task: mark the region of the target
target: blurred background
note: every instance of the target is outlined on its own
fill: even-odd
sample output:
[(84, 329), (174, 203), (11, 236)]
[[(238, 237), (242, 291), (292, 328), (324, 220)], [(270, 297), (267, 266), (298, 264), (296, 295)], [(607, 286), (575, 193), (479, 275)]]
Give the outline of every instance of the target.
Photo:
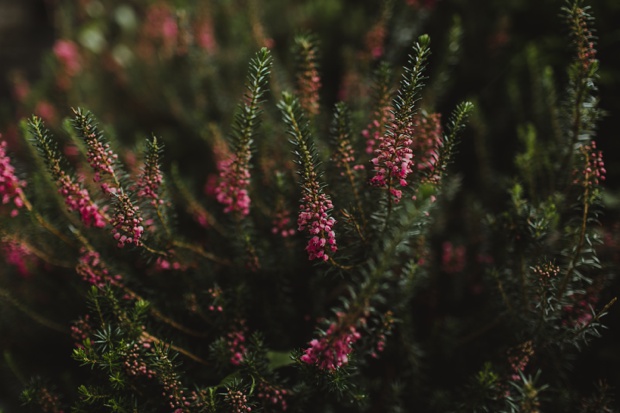
[[(559, 93), (566, 78), (565, 68), (571, 54), (566, 27), (560, 15), (563, 0), (532, 1), (528, 0), (469, 1), (455, 0), (406, 0), (399, 1), (309, 0), (296, 2), (247, 0), (195, 1), (126, 1), (0, 0), (0, 129), (6, 134), (18, 118), (36, 110), (54, 109), (54, 116), (63, 117), (71, 106), (83, 105), (115, 124), (128, 140), (141, 133), (159, 132), (184, 122), (172, 111), (185, 111), (183, 100), (202, 111), (208, 119), (226, 121), (238, 95), (223, 90), (239, 91), (248, 58), (261, 45), (271, 46), (285, 69), (295, 62), (287, 61), (294, 34), (309, 30), (320, 37), (323, 86), (320, 94), (326, 109), (346, 93), (355, 98), (363, 97), (364, 87), (358, 66), (360, 54), (369, 53), (366, 63), (372, 65), (381, 58), (401, 65), (414, 38), (423, 33), (430, 33), (434, 45), (430, 76), (434, 89), (427, 93), (425, 104), (445, 113), (459, 101), (467, 98), (476, 101), (479, 128), (461, 146), (458, 170), (464, 173), (466, 185), (484, 194), (496, 172), (508, 173), (519, 145), (518, 128), (531, 122), (543, 133), (541, 109), (537, 108), (534, 70), (553, 69)], [(620, 25), (620, 3), (614, 0), (598, 0), (591, 3), (598, 39), (597, 54), (600, 61), (600, 105), (608, 114), (601, 120), (597, 140), (607, 159), (608, 186), (615, 190), (620, 186), (620, 167), (617, 161), (620, 148), (614, 132), (614, 114), (619, 113), (620, 71)], [(59, 79), (58, 72), (64, 69), (72, 51), (80, 58), (69, 79)], [(173, 41), (166, 38), (166, 18), (172, 31), (188, 31), (187, 40), (175, 32), (168, 35), (179, 37)], [(191, 42), (200, 47), (203, 56), (192, 55)], [(446, 78), (434, 79), (433, 72), (441, 72)], [(59, 40), (71, 41), (64, 51)]]

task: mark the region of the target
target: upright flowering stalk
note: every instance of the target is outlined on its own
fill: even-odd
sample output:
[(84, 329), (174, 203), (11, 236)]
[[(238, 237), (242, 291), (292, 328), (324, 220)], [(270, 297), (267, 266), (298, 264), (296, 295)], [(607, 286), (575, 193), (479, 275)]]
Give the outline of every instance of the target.
[(348, 183), (352, 189), (353, 195), (356, 203), (356, 207), (360, 215), (365, 227), (365, 220), (362, 203), (355, 174), (357, 170), (364, 169), (363, 165), (355, 165), (355, 152), (352, 145), (351, 138), (351, 128), (350, 115), (347, 107), (344, 103), (340, 102), (336, 105), (333, 121), (331, 127), (331, 133), (334, 149), (332, 158), (340, 172), (341, 176), (346, 176)]
[(161, 51), (163, 57), (171, 57), (176, 51), (179, 33), (179, 29), (176, 17), (173, 10), (164, 2), (158, 2), (149, 6), (144, 21), (141, 31), (141, 37), (139, 45), (140, 52), (144, 57), (151, 58), (156, 51)]
[(215, 190), (216, 199), (225, 206), (224, 213), (235, 213), (241, 216), (249, 215), (250, 205), (250, 199), (248, 189), (250, 182), (250, 164), (253, 140), (259, 127), (261, 111), (259, 107), (266, 89), (272, 61), (271, 55), (268, 49), (262, 48), (251, 61), (248, 77), (246, 84), (247, 91), (237, 111), (233, 126), (233, 139), (234, 152), (231, 157), (218, 163), (219, 175), (219, 183)]
[(144, 232), (143, 219), (139, 210), (121, 183), (122, 173), (118, 160), (118, 156), (111, 150), (109, 143), (105, 142), (103, 135), (99, 130), (93, 115), (88, 111), (84, 112), (77, 108), (73, 122), (74, 127), (87, 146), (87, 159), (94, 172), (94, 181), (99, 183), (103, 193), (115, 199), (115, 208), (111, 220), (113, 237), (118, 242), (117, 246), (121, 248), (128, 244), (139, 246), (143, 245), (141, 239)]
[(392, 76), (392, 71), (390, 65), (382, 61), (374, 76), (374, 80), (371, 93), (374, 103), (374, 107), (372, 115), (372, 120), (362, 132), (362, 136), (366, 139), (366, 153), (370, 155), (374, 153), (377, 143), (385, 133), (387, 126), (393, 121), (392, 104), (392, 90), (391, 86)]
[(18, 215), (18, 209), (22, 208), (24, 204), (22, 196), (23, 196), (23, 189), (26, 185), (26, 181), (19, 180), (15, 174), (15, 169), (11, 164), (11, 160), (8, 155), (6, 150), (7, 144), (3, 139), (0, 143), (0, 198), (2, 204), (7, 204), (11, 202), (15, 207), (10, 214), (13, 218)]
[(294, 53), (298, 59), (298, 65), (296, 77), (296, 91), (300, 101), (301, 106), (306, 113), (313, 117), (319, 113), (319, 90), (321, 86), (321, 81), (318, 70), (317, 55), (317, 42), (313, 35), (300, 35), (295, 38), (295, 49)]
[(207, 4), (206, 6), (203, 6), (203, 11), (195, 26), (194, 31), (195, 40), (197, 45), (208, 53), (213, 54), (217, 52), (218, 46), (215, 34), (215, 29), (212, 16), (212, 12)]
[(141, 173), (136, 184), (137, 190), (137, 196), (142, 199), (148, 199), (150, 204), (155, 207), (164, 203), (163, 199), (160, 198), (160, 189), (163, 182), (163, 176), (160, 167), (159, 161), (162, 150), (161, 146), (156, 137), (153, 137), (153, 139), (147, 142), (147, 153)]
[(599, 187), (606, 178), (606, 172), (605, 165), (603, 160), (602, 151), (597, 149), (595, 140), (589, 143), (580, 147), (580, 153), (583, 158), (583, 169), (576, 173), (582, 175), (577, 177), (576, 182), (582, 185), (586, 191), (591, 192)]
[[(160, 160), (163, 148), (161, 144), (154, 135), (151, 140), (147, 140), (147, 147), (143, 166), (133, 189), (141, 201), (149, 204), (142, 206), (146, 206), (147, 212), (154, 213), (156, 218), (163, 228), (167, 236), (170, 236), (169, 219), (167, 212), (167, 207), (168, 203), (164, 200), (163, 182), (163, 175), (160, 166)], [(146, 222), (154, 222), (155, 216), (149, 216)], [(160, 256), (157, 260), (164, 260)]]
[(327, 262), (330, 253), (337, 251), (335, 235), (333, 228), (336, 221), (330, 214), (333, 207), (331, 200), (323, 191), (324, 184), (320, 181), (321, 175), (317, 168), (318, 161), (316, 151), (298, 100), (286, 92), (278, 105), (282, 112), (284, 120), (288, 127), (288, 132), (291, 137), (290, 141), (294, 145), (299, 167), (298, 173), (301, 179), (302, 196), (301, 200), (300, 211), (297, 222), (299, 231), (306, 231), (310, 237), (306, 249), (310, 260), (318, 259)]
[(67, 170), (67, 162), (58, 150), (56, 142), (52, 139), (48, 129), (45, 126), (39, 117), (34, 116), (29, 121), (29, 131), (35, 145), (46, 164), (58, 188), (58, 192), (62, 195), (65, 200), (65, 204), (70, 211), (77, 211), (80, 215), (80, 217), (85, 226), (103, 228), (106, 224), (106, 219), (105, 215), (97, 205), (93, 202), (87, 189), (83, 188)]
[(592, 18), (589, 14), (590, 6), (581, 6), (582, 1), (576, 1), (569, 7), (564, 7), (563, 9), (575, 43), (577, 55), (576, 59), (579, 65), (584, 72), (588, 72), (596, 62), (595, 38), (589, 26), (592, 24)]
[(414, 156), (417, 156), (417, 170), (423, 174), (423, 180), (435, 183), (438, 183), (439, 179), (437, 168), (437, 162), (439, 158), (439, 152), (443, 143), (443, 132), (441, 122), (441, 116), (438, 112), (433, 114), (421, 113), (415, 117), (414, 124), (414, 130), (415, 136), (413, 146)]
[(413, 126), (419, 94), (424, 78), (422, 73), (430, 52), (429, 46), (430, 38), (426, 35), (422, 35), (414, 46), (414, 54), (410, 55), (409, 64), (405, 69), (400, 89), (394, 103), (394, 120), (389, 126), (387, 131), (379, 140), (379, 145), (375, 152), (375, 156), (372, 160), (374, 167), (374, 175), (370, 181), (371, 185), (387, 189), (391, 200), (397, 203), (402, 196), (402, 191), (397, 187), (406, 187), (409, 183), (406, 178), (413, 170), (413, 152), (411, 147), (413, 143)]
[(582, 144), (588, 144), (594, 135), (594, 130), (600, 115), (596, 93), (597, 89), (596, 83), (598, 68), (598, 63), (596, 59), (595, 38), (590, 27), (592, 23), (592, 18), (589, 14), (590, 6), (583, 6), (583, 0), (574, 0), (561, 9), (571, 31), (575, 54), (573, 61), (568, 70), (569, 83), (562, 115), (566, 120), (564, 127), (564, 135), (569, 139), (563, 147), (565, 149), (564, 158), (559, 170), (560, 174), (566, 174), (567, 181), (570, 182), (570, 174), (574, 166), (575, 150)]
[(382, 3), (382, 8), (380, 16), (376, 23), (371, 27), (370, 31), (366, 33), (365, 40), (366, 53), (373, 60), (381, 58), (384, 53), (384, 45), (388, 32), (387, 25), (392, 13), (393, 2), (387, 1)]

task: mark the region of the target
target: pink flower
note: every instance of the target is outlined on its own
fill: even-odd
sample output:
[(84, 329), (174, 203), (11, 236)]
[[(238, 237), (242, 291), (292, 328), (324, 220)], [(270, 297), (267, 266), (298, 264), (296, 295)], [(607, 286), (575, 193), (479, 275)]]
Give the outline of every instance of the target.
[(79, 51), (77, 45), (73, 42), (69, 40), (59, 39), (55, 43), (53, 47), (53, 51), (56, 57), (61, 63), (67, 74), (72, 77), (79, 73), (81, 70), (81, 65)]
[(291, 236), (295, 234), (295, 229), (291, 227), (290, 211), (283, 209), (276, 213), (274, 218), (272, 222), (272, 233), (277, 234), (284, 238)]
[(412, 148), (413, 140), (410, 127), (403, 132), (391, 131), (379, 138), (379, 147), (375, 151), (376, 157), (371, 160), (374, 166), (375, 175), (370, 180), (371, 185), (379, 187), (388, 187), (395, 202), (399, 202), (402, 195), (402, 191), (395, 189), (396, 184), (402, 187), (408, 186), (407, 177), (413, 170), (414, 157)]
[(442, 244), (442, 270), (448, 273), (453, 274), (461, 272), (465, 268), (466, 254), (466, 248), (461, 245), (455, 247), (451, 242), (447, 241)]
[[(94, 181), (99, 183), (102, 179), (102, 175), (109, 175), (115, 177), (115, 172), (114, 167), (117, 161), (118, 157), (110, 148), (110, 145), (101, 141), (98, 137), (96, 133), (92, 132), (85, 136), (85, 141), (87, 145), (87, 159), (94, 172)], [(104, 183), (101, 186), (105, 194), (116, 193), (116, 188), (113, 188)]]
[(297, 91), (300, 101), (301, 106), (305, 112), (311, 115), (317, 115), (320, 109), (319, 102), (319, 90), (321, 86), (321, 81), (318, 70), (317, 61), (317, 51), (314, 39), (306, 37), (300, 37), (296, 39), (296, 44), (301, 60), (299, 69), (296, 78), (296, 83)]
[[(395, 124), (381, 137), (377, 137), (378, 125), (375, 126), (375, 132), (371, 139), (369, 129), (362, 132), (368, 139), (367, 150), (373, 147), (375, 140), (379, 142), (378, 148), (374, 150), (376, 156), (372, 160), (375, 174), (370, 181), (371, 185), (388, 188), (395, 202), (399, 201), (403, 192), (395, 187), (405, 187), (409, 185), (409, 175), (417, 171), (423, 174), (422, 181), (437, 183), (440, 176), (440, 171), (436, 171), (436, 165), (439, 151), (443, 142), (442, 137), (442, 131), (439, 114), (426, 115), (422, 114), (416, 116), (410, 124), (400, 126)], [(413, 161), (417, 157), (417, 163)]]
[(207, 20), (203, 20), (198, 26), (196, 30), (196, 40), (198, 45), (203, 49), (209, 53), (215, 53), (217, 50), (217, 43), (215, 38), (213, 25), (211, 21)]
[(26, 244), (10, 239), (2, 240), (2, 251), (5, 259), (8, 264), (15, 266), (19, 275), (25, 278), (29, 277), (31, 274), (29, 268), (32, 263), (34, 256), (27, 246)]
[(385, 19), (381, 18), (371, 29), (365, 36), (365, 44), (366, 48), (370, 55), (373, 60), (379, 59), (383, 55), (384, 51), (384, 45), (387, 32), (385, 26)]
[(287, 410), (287, 402), (285, 398), (289, 393), (286, 389), (270, 384), (264, 381), (260, 381), (257, 387), (257, 397), (262, 400), (265, 405), (269, 405), (280, 410), (285, 411)]
[(112, 232), (114, 239), (118, 241), (117, 247), (122, 248), (127, 244), (133, 244), (137, 246), (142, 245), (141, 238), (145, 229), (142, 224), (143, 220), (139, 213), (139, 207), (134, 205), (126, 194), (122, 193), (118, 196), (116, 209), (111, 221), (113, 228)]
[(160, 205), (165, 202), (161, 199), (160, 200), (159, 191), (160, 187), (163, 181), (163, 176), (159, 167), (158, 160), (155, 158), (152, 159), (148, 159), (136, 184), (138, 198), (146, 198), (151, 200), (150, 203), (154, 206)]
[(250, 205), (251, 201), (247, 189), (250, 183), (249, 159), (249, 155), (241, 157), (232, 155), (226, 160), (218, 162), (219, 177), (220, 179), (219, 183), (215, 190), (216, 200), (225, 206), (224, 213), (236, 212), (244, 216), (249, 215)]
[(297, 222), (299, 231), (307, 231), (311, 236), (306, 248), (310, 260), (319, 259), (326, 262), (329, 258), (328, 252), (333, 252), (337, 251), (335, 235), (333, 227), (336, 222), (334, 218), (329, 216), (327, 213), (333, 209), (333, 205), (330, 199), (323, 193), (319, 192), (318, 183), (310, 184), (303, 197)]
[(98, 228), (102, 228), (106, 225), (106, 221), (105, 217), (96, 204), (92, 201), (88, 192), (85, 188), (80, 188), (80, 186), (71, 179), (71, 177), (62, 170), (59, 170), (59, 175), (57, 182), (59, 188), (59, 192), (65, 199), (65, 203), (70, 210), (79, 212), (83, 223), (88, 227), (93, 226)]
[(597, 186), (606, 179), (606, 170), (602, 155), (602, 151), (598, 150), (597, 151), (596, 142), (592, 141), (589, 145), (583, 145), (580, 149), (585, 161), (585, 167), (582, 172), (582, 180), (584, 186)]
[[(167, 4), (160, 2), (150, 6), (146, 14), (143, 29), (145, 40), (149, 43), (153, 43), (160, 42), (163, 49), (164, 54), (168, 56), (172, 55), (176, 49), (179, 32), (178, 24), (173, 12)], [(153, 46), (148, 44), (148, 50)], [(151, 54), (150, 49), (148, 54)]]
[(438, 183), (441, 174), (436, 169), (439, 151), (443, 143), (443, 130), (441, 124), (441, 116), (438, 112), (434, 114), (422, 114), (415, 117), (414, 122), (414, 134), (413, 150), (417, 158), (417, 170), (425, 175), (423, 180), (435, 183)]
[(361, 336), (354, 326), (350, 326), (346, 328), (340, 327), (335, 323), (332, 323), (324, 336), (319, 339), (314, 339), (309, 342), (310, 346), (304, 352), (300, 359), (305, 363), (315, 365), (323, 370), (328, 370), (332, 371), (349, 362), (348, 357), (352, 350), (352, 344), (360, 338)]
[(225, 400), (229, 407), (231, 412), (238, 413), (250, 413), (253, 409), (247, 405), (248, 401), (246, 395), (240, 391), (236, 390), (229, 389), (225, 396)]
[(247, 329), (245, 325), (245, 320), (241, 320), (239, 323), (239, 327), (234, 330), (230, 331), (227, 335), (227, 343), (231, 356), (230, 361), (232, 365), (238, 366), (242, 362), (247, 351), (245, 344), (246, 339), (245, 334)]
[(104, 287), (106, 283), (109, 283), (118, 285), (122, 279), (121, 275), (110, 276), (109, 271), (101, 259), (100, 254), (95, 251), (88, 251), (84, 250), (76, 267), (76, 272), (87, 282), (100, 288)]
[(10, 159), (6, 152), (7, 145), (5, 141), (0, 141), (0, 197), (2, 205), (12, 202), (16, 208), (11, 211), (11, 216), (14, 217), (18, 215), (18, 209), (23, 207), (24, 203), (22, 198), (23, 192), (26, 182), (20, 180), (16, 177), (14, 167), (10, 164)]
[(35, 114), (39, 116), (46, 122), (51, 123), (55, 123), (57, 119), (57, 115), (56, 110), (53, 105), (49, 102), (44, 100), (40, 100), (37, 104), (34, 110)]

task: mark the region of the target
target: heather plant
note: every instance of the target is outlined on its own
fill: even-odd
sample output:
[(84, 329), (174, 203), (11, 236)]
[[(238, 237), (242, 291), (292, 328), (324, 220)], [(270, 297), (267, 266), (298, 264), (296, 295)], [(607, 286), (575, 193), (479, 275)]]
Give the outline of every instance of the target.
[[(359, 90), (346, 81), (340, 100), (329, 108), (322, 99), (321, 43), (314, 33), (296, 34), (286, 57), (281, 56), (260, 20), (258, 2), (249, 0), (247, 10), (234, 16), (232, 5), (190, 5), (183, 10), (167, 2), (114, 3), (115, 31), (102, 24), (107, 19), (99, 2), (84, 1), (64, 6), (60, 27), (66, 36), (54, 44), (53, 86), (43, 81), (36, 91), (59, 90), (67, 109), (43, 105), (20, 123), (22, 142), (0, 140), (0, 249), (3, 262), (0, 296), (2, 342), (9, 408), (19, 399), (25, 408), (49, 412), (138, 411), (142, 412), (411, 411), (461, 412), (613, 411), (613, 389), (603, 381), (591, 392), (576, 384), (571, 368), (585, 346), (604, 332), (603, 320), (616, 300), (610, 293), (611, 270), (599, 259), (603, 184), (607, 175), (603, 155), (594, 138), (601, 112), (597, 98), (598, 63), (591, 11), (581, 0), (570, 0), (561, 9), (573, 50), (563, 88), (548, 69), (534, 73), (549, 98), (542, 103), (548, 124), (525, 124), (518, 128), (522, 146), (514, 161), (514, 176), (503, 181), (502, 205), (457, 204), (463, 186), (453, 163), (464, 132), (480, 126), (473, 103), (465, 100), (444, 114), (436, 106), (458, 53), (437, 56), (439, 72), (428, 75), (434, 58), (430, 36), (421, 35), (411, 43), (403, 69), (384, 60), (396, 1), (385, 2), (364, 40), (363, 50), (344, 79), (365, 79)], [(252, 33), (232, 53), (247, 54), (245, 82), (223, 44), (242, 35), (217, 27), (215, 16), (230, 16), (232, 26), (248, 23)], [(156, 119), (164, 113), (169, 127), (135, 143), (136, 124), (124, 124), (132, 116)], [(121, 109), (108, 107), (104, 79), (117, 81), (114, 92), (133, 100)], [(432, 10), (436, 3), (409, 1), (403, 7)], [(84, 24), (76, 41), (68, 39), (73, 20)], [(448, 37), (451, 44), (459, 42), (460, 24), (457, 19)], [(464, 229), (450, 231), (453, 219)], [(224, 90), (229, 76), (234, 87)]]

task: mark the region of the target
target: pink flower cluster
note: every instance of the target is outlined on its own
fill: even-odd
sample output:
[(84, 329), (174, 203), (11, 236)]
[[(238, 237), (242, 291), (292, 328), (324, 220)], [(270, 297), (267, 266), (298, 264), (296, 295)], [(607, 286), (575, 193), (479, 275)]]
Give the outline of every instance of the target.
[(274, 218), (272, 222), (272, 233), (277, 234), (284, 238), (294, 235), (296, 231), (291, 226), (292, 221), (290, 215), (290, 210), (282, 209), (276, 213)]
[(240, 364), (243, 360), (247, 350), (245, 346), (245, 342), (246, 340), (245, 335), (246, 329), (244, 320), (241, 320), (239, 328), (229, 332), (227, 335), (227, 344), (231, 354), (230, 363), (236, 366)]
[(379, 137), (379, 121), (373, 121), (374, 135), (370, 135), (371, 126), (361, 133), (367, 138), (367, 151), (374, 148), (375, 141), (379, 142), (378, 148), (373, 150), (376, 156), (371, 160), (374, 166), (375, 175), (369, 180), (372, 185), (379, 187), (388, 187), (396, 203), (400, 201), (403, 192), (395, 187), (404, 187), (408, 185), (407, 177), (414, 172), (414, 157), (418, 158), (416, 170), (425, 173), (425, 180), (436, 183), (439, 179), (437, 168), (438, 152), (442, 143), (442, 130), (440, 120), (440, 114), (422, 115), (415, 116), (411, 124), (401, 126), (393, 123), (390, 131)]
[(307, 245), (306, 250), (308, 252), (309, 260), (319, 259), (325, 261), (329, 259), (328, 252), (333, 252), (337, 251), (335, 235), (333, 227), (337, 220), (327, 214), (334, 208), (331, 200), (323, 193), (319, 192), (318, 184), (312, 184), (309, 191), (307, 190), (303, 197), (297, 222), (299, 231), (306, 231), (312, 236)]
[(191, 404), (192, 395), (186, 396), (184, 395), (185, 391), (181, 388), (183, 387), (181, 382), (175, 374), (164, 374), (160, 376), (160, 381), (162, 385), (162, 396), (168, 400), (168, 405), (174, 413), (180, 413), (189, 412), (188, 408)]
[(9, 156), (7, 154), (6, 149), (7, 145), (5, 141), (0, 141), (0, 195), (2, 204), (7, 204), (12, 201), (12, 202), (16, 208), (11, 211), (11, 216), (14, 217), (18, 215), (18, 209), (23, 207), (24, 203), (22, 198), (23, 192), (26, 182), (20, 180), (16, 177), (14, 167), (11, 165)]
[(230, 413), (250, 413), (253, 409), (247, 404), (248, 402), (246, 395), (241, 392), (237, 390), (228, 389), (225, 399), (228, 404), (230, 408)]
[(511, 375), (511, 379), (514, 381), (520, 381), (520, 373), (524, 371), (528, 364), (530, 359), (534, 354), (534, 349), (532, 341), (526, 341), (526, 342), (510, 350), (508, 360), (513, 373)]
[(244, 216), (249, 215), (250, 205), (251, 201), (247, 189), (250, 183), (249, 156), (244, 156), (242, 160), (237, 155), (232, 155), (226, 160), (218, 162), (218, 167), (220, 180), (218, 186), (215, 188), (216, 200), (225, 206), (224, 213), (236, 212)]
[[(85, 140), (88, 147), (87, 154), (87, 160), (95, 172), (94, 179), (95, 182), (100, 182), (102, 178), (102, 175), (109, 174), (107, 175), (115, 176), (114, 166), (119, 156), (110, 149), (110, 145), (102, 143), (97, 137), (95, 133), (91, 133), (85, 136)], [(102, 184), (102, 188), (105, 193), (114, 193), (115, 189), (106, 184)]]
[(545, 263), (545, 264), (534, 266), (531, 271), (538, 276), (538, 280), (543, 286), (547, 286), (550, 280), (557, 278), (560, 272), (560, 267), (554, 264), (550, 263)]
[[(56, 77), (56, 83), (61, 90), (67, 90), (71, 87), (72, 79), (82, 71), (82, 65), (79, 50), (77, 45), (73, 41), (62, 39), (56, 41), (53, 47), (53, 51), (56, 58), (60, 63), (61, 70), (58, 71)], [(43, 114), (40, 116), (44, 117)]]
[(104, 287), (106, 283), (109, 283), (119, 285), (122, 278), (120, 275), (110, 276), (109, 271), (101, 260), (100, 254), (95, 251), (84, 251), (79, 259), (78, 265), (76, 267), (76, 272), (87, 282), (100, 288)]
[(319, 100), (319, 90), (321, 87), (321, 80), (317, 68), (316, 59), (317, 61), (316, 50), (311, 41), (305, 39), (301, 39), (298, 44), (301, 50), (302, 63), (296, 79), (297, 87), (297, 91), (302, 108), (311, 116), (318, 114), (320, 109)]
[(58, 115), (54, 106), (49, 102), (45, 100), (39, 100), (34, 108), (34, 112), (37, 116), (41, 117), (44, 121), (50, 124), (55, 124), (58, 118)]
[(377, 108), (373, 112), (373, 119), (361, 133), (366, 141), (366, 153), (370, 155), (375, 152), (377, 141), (378, 143), (385, 132), (387, 125), (393, 122), (394, 116), (392, 112), (392, 106), (390, 103), (390, 92), (387, 87), (383, 87), (377, 91), (379, 103)]
[(310, 346), (304, 352), (300, 360), (308, 364), (315, 365), (324, 370), (328, 370), (332, 371), (348, 363), (348, 356), (352, 351), (352, 346), (361, 336), (354, 326), (343, 327), (333, 322), (326, 332), (324, 336), (319, 339), (314, 339), (309, 342)]
[(90, 321), (90, 315), (86, 314), (85, 316), (81, 317), (72, 324), (70, 328), (71, 332), (71, 337), (75, 342), (75, 346), (82, 349), (84, 340), (89, 338), (92, 332), (93, 328)]
[(387, 33), (385, 25), (385, 19), (381, 18), (371, 29), (365, 36), (365, 45), (367, 50), (369, 54), (373, 60), (379, 59), (384, 53), (384, 45)]
[(174, 251), (169, 251), (169, 257), (158, 257), (155, 262), (155, 268), (160, 271), (175, 270), (181, 270), (185, 268), (179, 261), (174, 259), (175, 256)]
[(134, 205), (126, 194), (122, 193), (118, 197), (115, 213), (111, 221), (113, 227), (112, 231), (114, 239), (118, 241), (117, 247), (122, 248), (127, 244), (133, 244), (137, 246), (141, 245), (141, 240), (144, 230), (142, 223), (143, 219), (139, 214), (139, 207)]
[(415, 132), (415, 136), (412, 148), (417, 157), (417, 169), (426, 174), (425, 179), (436, 184), (439, 180), (439, 171), (435, 170), (440, 148), (443, 142), (442, 136), (443, 132), (441, 124), (441, 116), (438, 112), (434, 114), (423, 114), (415, 117), (413, 129)]
[(106, 220), (104, 215), (99, 209), (97, 205), (92, 201), (88, 192), (85, 188), (81, 188), (78, 184), (74, 182), (68, 174), (60, 169), (57, 183), (59, 186), (59, 192), (65, 199), (65, 203), (70, 210), (79, 212), (83, 223), (87, 226), (93, 226), (99, 228), (103, 228), (106, 224)]
[(206, 51), (211, 54), (216, 52), (218, 47), (217, 42), (215, 38), (215, 32), (214, 28), (213, 23), (210, 18), (204, 18), (197, 26), (195, 30), (196, 41), (199, 46)]
[(25, 244), (11, 239), (3, 239), (1, 245), (3, 254), (7, 264), (15, 266), (19, 275), (25, 278), (29, 277), (31, 274), (29, 268), (34, 257), (33, 253), (29, 249)]
[[(289, 394), (287, 390), (270, 384), (264, 381), (260, 381), (258, 385), (258, 390), (257, 397), (263, 401), (264, 405), (270, 405), (271, 407), (275, 407), (282, 411), (286, 411), (288, 406), (285, 397)], [(272, 409), (267, 409), (265, 410), (269, 411)]]
[(170, 57), (175, 53), (178, 41), (179, 33), (178, 23), (173, 11), (165, 2), (160, 2), (151, 5), (147, 11), (142, 29), (142, 40), (140, 44), (140, 50), (142, 55), (148, 58), (154, 55), (155, 49), (154, 47), (158, 42), (161, 46), (161, 50), (166, 57)]
[(370, 181), (371, 185), (379, 187), (388, 187), (389, 190), (395, 202), (399, 202), (403, 191), (396, 189), (396, 184), (405, 188), (408, 184), (406, 177), (413, 171), (414, 158), (412, 147), (413, 141), (411, 128), (407, 128), (401, 132), (397, 130), (391, 131), (379, 138), (379, 147), (375, 151), (376, 157), (372, 159), (375, 174)]
[(585, 71), (589, 70), (592, 65), (596, 60), (596, 52), (595, 45), (593, 41), (594, 37), (589, 27), (585, 11), (580, 8), (576, 11), (579, 13), (577, 25), (579, 26), (574, 28), (577, 34), (577, 57), (582, 66)]
[(149, 379), (151, 379), (157, 376), (157, 372), (149, 367), (145, 362), (142, 353), (143, 351), (151, 349), (152, 344), (148, 341), (142, 341), (141, 344), (136, 343), (126, 352), (123, 366), (127, 372), (128, 375), (136, 377), (143, 377)]
[(159, 189), (163, 181), (163, 176), (157, 163), (158, 162), (147, 162), (136, 184), (137, 190), (137, 196), (140, 198), (146, 198), (151, 199), (150, 203), (154, 206), (160, 205), (165, 202), (159, 198)]
[[(225, 310), (222, 305), (223, 301), (222, 297), (222, 292), (221, 288), (216, 286), (208, 289), (207, 291), (210, 298), (210, 303), (204, 303), (209, 312), (216, 313), (214, 312), (221, 313)], [(201, 312), (201, 307), (198, 303), (198, 300), (195, 294), (192, 294), (188, 297), (189, 307), (192, 312), (199, 313)]]
[(333, 161), (335, 162), (337, 167), (341, 169), (340, 175), (345, 176), (345, 170), (347, 173), (351, 173), (351, 170), (355, 171), (358, 170), (365, 170), (364, 165), (355, 165), (355, 152), (348, 138), (338, 138), (338, 146), (334, 153), (332, 157)]
[(581, 150), (586, 159), (586, 164), (585, 168), (582, 172), (583, 176), (584, 185), (593, 186), (597, 186), (606, 179), (606, 170), (602, 155), (602, 151), (598, 150), (597, 151), (596, 142), (592, 141), (590, 144), (582, 146)]
[(445, 241), (442, 245), (442, 258), (441, 267), (442, 271), (451, 274), (459, 273), (465, 268), (466, 258), (466, 250), (465, 246), (461, 245), (455, 247), (451, 242)]
[(81, 68), (80, 55), (77, 45), (72, 41), (63, 39), (59, 39), (54, 43), (53, 50), (54, 54), (61, 63), (68, 76), (74, 76), (80, 72)]
[(60, 398), (57, 394), (53, 393), (46, 387), (41, 387), (36, 390), (35, 396), (36, 401), (42, 412), (59, 413), (64, 413), (64, 411), (61, 407), (62, 403), (61, 404)]

